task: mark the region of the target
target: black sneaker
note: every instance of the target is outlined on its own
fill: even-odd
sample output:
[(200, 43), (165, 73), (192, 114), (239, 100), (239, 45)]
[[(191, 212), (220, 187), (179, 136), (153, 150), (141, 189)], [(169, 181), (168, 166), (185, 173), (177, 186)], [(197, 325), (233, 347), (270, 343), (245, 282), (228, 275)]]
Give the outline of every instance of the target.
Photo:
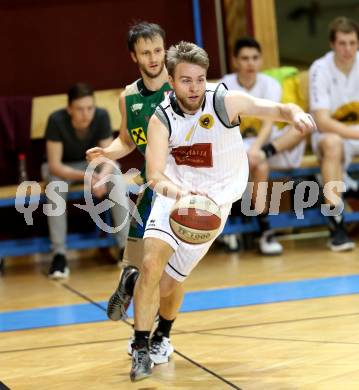
[(151, 359), (149, 349), (146, 347), (141, 347), (139, 348), (132, 344), (132, 365), (130, 374), (130, 378), (132, 382), (138, 381), (146, 378), (150, 376), (152, 372), (153, 363)]
[(331, 230), (328, 245), (331, 250), (336, 252), (347, 251), (353, 250), (355, 248), (355, 244), (348, 236), (345, 227), (342, 225), (338, 225), (333, 229)]
[(69, 269), (67, 265), (67, 261), (66, 257), (62, 254), (56, 254), (53, 259), (49, 270), (48, 277), (52, 279), (63, 279), (68, 277), (70, 272), (69, 273)]
[(112, 295), (109, 300), (107, 308), (107, 312), (108, 318), (114, 321), (123, 320), (127, 318), (126, 312), (133, 296), (133, 292), (130, 293), (127, 289), (126, 286), (129, 277), (135, 277), (134, 274), (138, 276), (139, 272), (137, 268), (133, 266), (126, 266), (123, 270), (118, 286), (116, 290)]

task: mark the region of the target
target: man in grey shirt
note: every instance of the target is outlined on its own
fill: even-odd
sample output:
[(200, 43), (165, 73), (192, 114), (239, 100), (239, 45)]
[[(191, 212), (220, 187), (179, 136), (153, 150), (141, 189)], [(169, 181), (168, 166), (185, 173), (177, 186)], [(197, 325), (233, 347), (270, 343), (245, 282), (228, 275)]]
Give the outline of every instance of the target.
[[(70, 183), (83, 182), (85, 178), (85, 171), (87, 167), (86, 156), (86, 150), (95, 146), (107, 147), (113, 140), (109, 116), (106, 110), (95, 107), (94, 91), (89, 85), (80, 83), (70, 88), (68, 92), (68, 106), (51, 114), (48, 120), (45, 134), (47, 157), (48, 164), (44, 166), (43, 174), (48, 183), (58, 180)], [(97, 198), (102, 199), (109, 191), (114, 184), (121, 191), (116, 191), (116, 203), (111, 209), (116, 226), (125, 225), (116, 235), (121, 257), (127, 237), (129, 224), (126, 190), (126, 186), (120, 172), (114, 172), (113, 165), (104, 163), (93, 173), (90, 185), (92, 194)], [(67, 221), (66, 212), (58, 216), (48, 216), (48, 223), (54, 257), (49, 272), (49, 277), (56, 279), (67, 277), (69, 273), (66, 256), (66, 245)], [(116, 183), (98, 184), (103, 178), (111, 173), (117, 173), (111, 176)], [(67, 195), (56, 186), (56, 191), (65, 201)]]

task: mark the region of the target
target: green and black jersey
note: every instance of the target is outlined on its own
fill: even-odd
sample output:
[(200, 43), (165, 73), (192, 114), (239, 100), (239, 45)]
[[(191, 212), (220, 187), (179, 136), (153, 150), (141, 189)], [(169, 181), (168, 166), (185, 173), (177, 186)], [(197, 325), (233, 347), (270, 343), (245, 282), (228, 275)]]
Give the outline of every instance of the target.
[[(142, 79), (140, 79), (126, 87), (125, 94), (125, 98), (127, 121), (127, 127), (129, 135), (136, 145), (138, 149), (144, 156), (147, 144), (147, 130), (149, 120), (156, 108), (164, 99), (166, 92), (171, 90), (170, 84), (166, 83), (157, 91), (151, 91), (146, 88)], [(142, 227), (137, 222), (132, 218), (129, 235), (130, 237), (141, 238), (143, 237), (145, 226), (151, 209), (153, 193), (149, 186), (143, 194), (139, 196), (137, 203), (137, 208), (143, 223)], [(145, 165), (141, 173), (145, 181)]]
[(141, 153), (145, 154), (147, 143), (147, 129), (149, 120), (154, 112), (156, 107), (161, 103), (165, 96), (166, 91), (170, 91), (171, 87), (168, 83), (164, 83), (160, 89), (156, 91), (151, 91), (146, 88), (142, 79), (140, 79), (126, 87), (125, 97), (127, 120), (127, 128), (130, 136)]

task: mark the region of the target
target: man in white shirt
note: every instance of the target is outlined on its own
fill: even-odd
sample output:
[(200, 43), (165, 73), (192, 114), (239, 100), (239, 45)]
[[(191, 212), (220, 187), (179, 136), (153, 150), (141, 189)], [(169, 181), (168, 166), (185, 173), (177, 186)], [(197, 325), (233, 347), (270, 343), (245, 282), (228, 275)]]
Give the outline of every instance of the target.
[[(173, 90), (157, 108), (149, 121), (146, 154), (146, 176), (150, 185), (157, 194), (147, 222), (144, 237), (144, 255), (140, 273), (135, 286), (134, 297), (134, 338), (130, 377), (133, 382), (150, 376), (152, 364), (150, 355), (149, 342), (152, 327), (159, 305), (160, 297), (170, 296), (181, 285), (208, 250), (213, 241), (198, 245), (188, 244), (176, 238), (169, 224), (170, 210), (177, 200), (190, 193), (207, 194), (217, 203), (221, 211), (221, 226), (217, 234), (223, 229), (232, 204), (241, 197), (246, 187), (248, 176), (248, 168), (247, 157), (238, 127), (240, 117), (250, 115), (291, 123), (298, 130), (302, 132), (313, 129), (315, 124), (311, 117), (294, 104), (282, 104), (262, 99), (258, 99), (238, 91), (229, 91), (221, 84), (211, 84), (206, 81), (209, 60), (206, 52), (194, 44), (182, 41), (167, 51), (167, 65), (169, 80)], [(181, 303), (182, 297), (176, 303), (173, 299), (170, 308), (175, 318)]]
[[(278, 129), (271, 120), (262, 120), (250, 117), (243, 117), (240, 127), (249, 160), (250, 174), (250, 180), (253, 184), (253, 192), (252, 197), (255, 210), (259, 213), (258, 220), (260, 230), (259, 249), (262, 254), (269, 255), (281, 254), (283, 249), (280, 243), (275, 240), (273, 232), (269, 226), (268, 219), (267, 191), (260, 189), (259, 183), (268, 181), (270, 168), (294, 168), (300, 165), (305, 148), (305, 134), (300, 133), (290, 126), (286, 126), (282, 131)], [(260, 72), (262, 64), (261, 46), (254, 38), (246, 37), (237, 40), (234, 49), (233, 63), (236, 69), (235, 73), (225, 75), (221, 81), (226, 85), (229, 90), (238, 90), (259, 98), (267, 99), (276, 102), (281, 102), (282, 88), (278, 81)]]
[[(319, 130), (312, 134), (312, 148), (320, 159), (322, 180), (324, 187), (327, 183), (342, 181), (346, 169), (355, 155), (359, 155), (359, 56), (358, 52), (359, 36), (359, 27), (354, 21), (344, 17), (338, 17), (330, 24), (329, 35), (331, 51), (314, 62), (309, 70), (310, 82), (310, 109), (314, 116)], [(352, 250), (355, 245), (347, 235), (342, 215), (329, 218), (330, 239), (328, 244), (331, 250), (336, 251)], [(333, 208), (339, 205), (341, 201), (340, 193), (337, 188), (333, 190), (332, 196), (325, 196), (325, 202)]]

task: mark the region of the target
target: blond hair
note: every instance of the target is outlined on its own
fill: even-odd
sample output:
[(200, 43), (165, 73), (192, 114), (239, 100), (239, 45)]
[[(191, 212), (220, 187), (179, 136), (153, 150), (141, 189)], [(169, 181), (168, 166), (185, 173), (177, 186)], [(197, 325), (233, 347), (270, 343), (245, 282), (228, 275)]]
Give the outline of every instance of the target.
[(208, 55), (205, 50), (198, 46), (193, 43), (182, 41), (177, 44), (170, 47), (167, 52), (167, 56), (166, 65), (168, 72), (171, 77), (174, 77), (175, 69), (178, 64), (183, 62), (198, 65), (205, 69), (207, 72), (209, 65), (209, 59)]

